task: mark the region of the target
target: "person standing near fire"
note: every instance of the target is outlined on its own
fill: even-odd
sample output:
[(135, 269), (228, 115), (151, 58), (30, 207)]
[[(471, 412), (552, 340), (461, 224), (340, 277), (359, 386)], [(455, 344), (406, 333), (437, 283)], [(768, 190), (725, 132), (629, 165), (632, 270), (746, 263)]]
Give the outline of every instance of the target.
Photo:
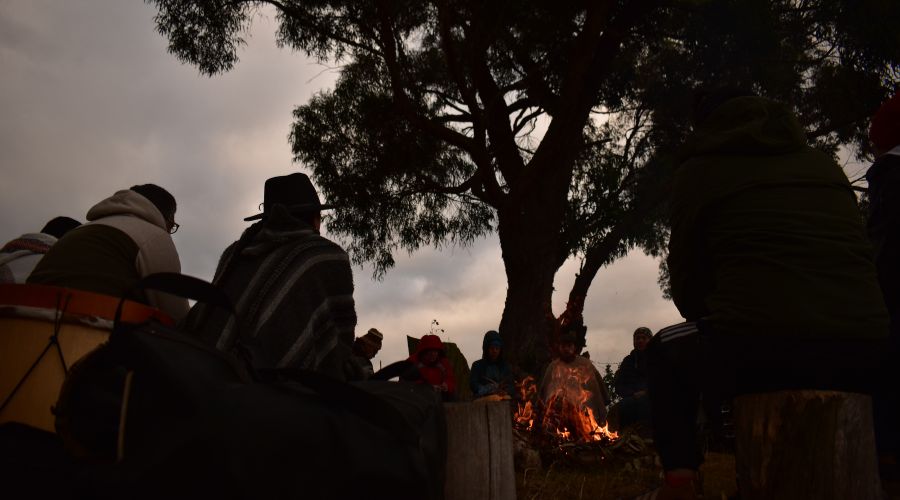
[(693, 499), (698, 492), (698, 469), (703, 460), (697, 443), (695, 423), (702, 392), (704, 401), (751, 392), (806, 389), (869, 392), (873, 366), (877, 366), (888, 333), (888, 317), (878, 284), (871, 245), (867, 240), (855, 194), (845, 174), (832, 158), (807, 145), (804, 130), (787, 105), (743, 92), (722, 90), (700, 95), (695, 107), (695, 129), (682, 154), (688, 159), (677, 168), (672, 189), (668, 262), (672, 298), (686, 322), (660, 329), (648, 346), (649, 390), (653, 411), (654, 440), (665, 472), (665, 484), (652, 498)]
[(888, 361), (882, 366), (879, 386), (873, 398), (876, 440), (882, 466), (882, 476), (900, 476), (900, 467), (897, 462), (900, 445), (900, 430), (896, 427), (900, 418), (900, 398), (896, 386), (899, 375), (896, 361), (900, 356), (900, 91), (881, 105), (871, 120), (869, 137), (877, 158), (867, 171), (869, 207), (868, 220), (868, 232), (875, 248), (875, 259), (880, 285), (891, 320)]

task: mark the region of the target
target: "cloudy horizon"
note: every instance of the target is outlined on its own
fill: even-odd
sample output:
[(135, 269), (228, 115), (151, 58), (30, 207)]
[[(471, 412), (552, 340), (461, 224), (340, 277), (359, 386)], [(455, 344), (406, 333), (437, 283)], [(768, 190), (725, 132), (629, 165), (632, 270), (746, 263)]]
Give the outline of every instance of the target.
[[(335, 82), (336, 70), (307, 59), (304, 55), (275, 47), (273, 15), (258, 16), (236, 69), (210, 78), (200, 75), (195, 67), (184, 65), (166, 51), (166, 40), (154, 31), (154, 8), (141, 2), (91, 1), (8, 0), (0, 2), (0, 107), (0, 149), (4, 150), (0, 194), (0, 238), (4, 241), (37, 229), (55, 215), (67, 215), (83, 221), (88, 208), (117, 190), (151, 181), (171, 191), (178, 201), (179, 232), (174, 235), (184, 273), (210, 280), (221, 252), (247, 225), (242, 218), (257, 212), (266, 178), (306, 169), (292, 162), (288, 137), (294, 108)], [(410, 255), (400, 250), (395, 265), (380, 282), (372, 279), (371, 267), (353, 267), (358, 317), (357, 336), (374, 326), (386, 334), (385, 345), (374, 364), (406, 358), (405, 335), (420, 335), (429, 332), (432, 320), (439, 321), (443, 339), (457, 343), (470, 363), (479, 357), (483, 332), (499, 327), (507, 285), (496, 235), (489, 235), (467, 247), (427, 248)], [(681, 319), (672, 303), (663, 299), (656, 280), (658, 261), (636, 250), (598, 273), (585, 304), (585, 321), (588, 326), (588, 348), (595, 362), (617, 362), (631, 350), (631, 332), (640, 325), (656, 330)], [(562, 311), (579, 263), (571, 258), (557, 274), (554, 313)]]

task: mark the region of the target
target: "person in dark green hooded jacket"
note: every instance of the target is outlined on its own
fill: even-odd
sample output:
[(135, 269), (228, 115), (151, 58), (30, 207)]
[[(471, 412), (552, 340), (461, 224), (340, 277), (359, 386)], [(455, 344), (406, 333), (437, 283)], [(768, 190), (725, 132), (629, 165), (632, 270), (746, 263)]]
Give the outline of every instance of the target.
[(844, 172), (831, 157), (809, 146), (798, 120), (785, 105), (759, 96), (712, 95), (700, 104), (694, 132), (685, 147), (687, 160), (676, 170), (672, 192), (668, 263), (673, 301), (687, 322), (661, 329), (651, 341), (649, 390), (654, 413), (654, 436), (666, 474), (666, 484), (676, 488), (693, 485), (702, 458), (696, 442), (695, 423), (699, 397), (725, 397), (743, 392), (794, 389), (868, 390), (871, 369), (878, 364), (879, 351), (888, 333), (888, 317), (877, 280), (872, 253), (855, 195)]

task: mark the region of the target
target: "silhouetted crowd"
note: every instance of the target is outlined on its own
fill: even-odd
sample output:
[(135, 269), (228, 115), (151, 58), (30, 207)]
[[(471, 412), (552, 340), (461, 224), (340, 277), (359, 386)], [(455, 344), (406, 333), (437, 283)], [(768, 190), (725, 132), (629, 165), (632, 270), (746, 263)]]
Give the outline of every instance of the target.
[[(614, 385), (619, 401), (611, 417), (618, 427), (641, 423), (651, 427), (670, 491), (694, 492), (702, 458), (695, 434), (698, 407), (711, 407), (738, 394), (789, 389), (835, 390), (873, 394), (879, 452), (897, 460), (897, 393), (900, 317), (900, 93), (885, 102), (871, 120), (870, 138), (877, 158), (866, 174), (868, 212), (862, 217), (854, 188), (834, 158), (811, 147), (796, 117), (784, 103), (729, 89), (705, 94), (696, 101), (693, 133), (684, 147), (672, 188), (667, 259), (673, 301), (685, 320), (654, 333), (643, 326), (633, 333), (634, 350), (620, 363)], [(266, 180), (262, 212), (244, 219), (253, 222), (222, 254), (212, 282), (233, 301), (236, 315), (199, 302), (190, 309), (186, 299), (148, 289), (131, 298), (161, 310), (210, 346), (229, 351), (240, 341), (256, 368), (301, 368), (348, 380), (365, 380), (377, 375), (371, 362), (385, 338), (376, 328), (355, 339), (356, 317), (350, 261), (342, 247), (320, 235), (321, 212), (335, 207), (321, 203), (307, 175), (296, 173)], [(23, 283), (71, 288), (118, 297), (128, 295), (139, 280), (156, 272), (180, 273), (180, 261), (171, 236), (177, 230), (175, 197), (159, 186), (147, 183), (117, 192), (90, 208), (83, 225), (67, 217), (54, 218), (38, 233), (23, 234), (0, 249), (0, 283)], [(457, 400), (458, 382), (441, 338), (427, 334), (419, 340), (399, 378), (431, 386), (446, 401)], [(505, 361), (501, 334), (491, 330), (484, 335), (481, 358), (472, 365), (468, 385), (474, 398), (505, 399), (516, 396), (514, 369)], [(580, 352), (578, 340), (563, 334), (543, 379), (558, 377), (567, 370), (594, 370), (576, 390), (593, 394), (588, 403), (603, 422), (612, 399), (599, 373)]]

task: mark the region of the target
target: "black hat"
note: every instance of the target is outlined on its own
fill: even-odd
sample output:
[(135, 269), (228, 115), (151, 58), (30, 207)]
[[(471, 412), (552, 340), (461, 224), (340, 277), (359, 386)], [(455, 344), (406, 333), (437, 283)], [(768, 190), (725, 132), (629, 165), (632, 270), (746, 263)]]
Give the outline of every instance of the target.
[(321, 204), (315, 189), (307, 175), (300, 173), (296, 173), (283, 176), (273, 177), (266, 180), (264, 190), (263, 212), (243, 219), (247, 221), (258, 220), (271, 210), (272, 205), (279, 204), (285, 206), (290, 213), (308, 213), (333, 208), (333, 205)]

